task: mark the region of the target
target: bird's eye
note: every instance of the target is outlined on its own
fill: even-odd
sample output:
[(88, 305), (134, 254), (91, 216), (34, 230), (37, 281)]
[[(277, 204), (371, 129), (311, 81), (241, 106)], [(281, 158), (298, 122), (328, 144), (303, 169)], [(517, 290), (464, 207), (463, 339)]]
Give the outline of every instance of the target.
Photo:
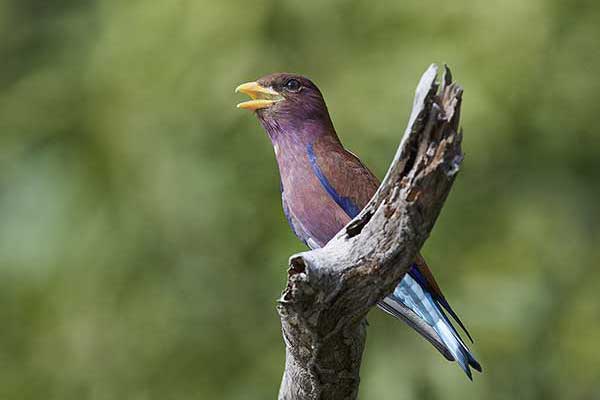
[(287, 81), (284, 86), (288, 91), (295, 92), (299, 91), (301, 87), (301, 85), (299, 81), (295, 79), (291, 79)]

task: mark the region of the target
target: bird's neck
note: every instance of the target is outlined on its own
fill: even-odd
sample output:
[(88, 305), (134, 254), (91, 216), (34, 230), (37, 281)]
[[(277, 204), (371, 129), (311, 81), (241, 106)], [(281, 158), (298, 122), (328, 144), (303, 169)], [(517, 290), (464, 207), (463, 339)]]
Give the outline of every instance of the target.
[(304, 149), (309, 145), (322, 138), (328, 138), (339, 143), (339, 140), (332, 123), (328, 116), (326, 119), (308, 119), (300, 120), (289, 119), (291, 120), (281, 119), (276, 120), (259, 118), (260, 122), (270, 139), (277, 153), (277, 149)]
[(342, 145), (329, 118), (327, 118), (327, 121), (306, 119), (300, 122), (290, 123), (280, 120), (260, 120), (271, 141), (273, 146), (282, 182), (285, 185), (288, 180), (298, 178), (306, 174), (310, 174), (311, 169), (308, 151), (318, 141), (330, 141), (342, 147)]

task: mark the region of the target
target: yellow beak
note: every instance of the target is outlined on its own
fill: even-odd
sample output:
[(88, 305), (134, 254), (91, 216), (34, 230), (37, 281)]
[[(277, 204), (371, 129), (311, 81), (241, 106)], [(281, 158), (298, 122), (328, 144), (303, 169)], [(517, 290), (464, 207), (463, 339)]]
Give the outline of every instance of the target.
[(236, 93), (240, 92), (246, 94), (252, 98), (252, 100), (247, 101), (237, 104), (237, 108), (252, 110), (256, 110), (270, 107), (273, 104), (284, 99), (278, 92), (270, 88), (264, 87), (256, 82), (249, 82), (239, 85), (235, 90)]

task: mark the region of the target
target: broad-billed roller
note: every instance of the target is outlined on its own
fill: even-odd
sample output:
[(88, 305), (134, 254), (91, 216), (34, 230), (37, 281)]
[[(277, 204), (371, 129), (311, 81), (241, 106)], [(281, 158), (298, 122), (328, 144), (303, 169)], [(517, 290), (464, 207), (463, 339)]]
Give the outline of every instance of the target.
[[(253, 110), (273, 145), (281, 180), (280, 184), (284, 213), (291, 228), (297, 237), (312, 249), (322, 247), (353, 218), (360, 212), (377, 190), (380, 182), (368, 168), (353, 154), (344, 148), (334, 128), (321, 92), (313, 82), (302, 76), (285, 73), (275, 73), (237, 87), (236, 91), (249, 95), (251, 100), (238, 104), (238, 108)], [(470, 335), (443, 295), (423, 257), (419, 253), (408, 272), (392, 293), (379, 303), (379, 307), (395, 317), (404, 321), (428, 340), (449, 360), (457, 362), (471, 380), (471, 367), (481, 372), (481, 367), (447, 316), (448, 313), (471, 339)]]

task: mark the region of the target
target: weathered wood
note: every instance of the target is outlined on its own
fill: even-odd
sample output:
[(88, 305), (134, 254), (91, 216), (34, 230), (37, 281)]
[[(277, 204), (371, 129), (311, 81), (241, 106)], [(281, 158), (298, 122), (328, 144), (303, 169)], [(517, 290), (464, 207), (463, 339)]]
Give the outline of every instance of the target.
[(344, 228), (324, 248), (293, 255), (290, 259), (287, 287), (278, 302), (278, 307), (286, 349), (286, 363), (279, 394), (279, 399), (355, 399), (358, 394), (360, 365), (366, 337), (366, 316), (369, 310), (390, 293), (403, 277), (434, 225), (452, 185), (462, 159), (459, 119), (462, 89), (452, 81), (450, 71), (446, 67), (440, 84), (436, 83), (437, 65), (432, 65), (424, 74), (417, 88), (408, 126), (392, 163), (378, 191), (359, 215)]

